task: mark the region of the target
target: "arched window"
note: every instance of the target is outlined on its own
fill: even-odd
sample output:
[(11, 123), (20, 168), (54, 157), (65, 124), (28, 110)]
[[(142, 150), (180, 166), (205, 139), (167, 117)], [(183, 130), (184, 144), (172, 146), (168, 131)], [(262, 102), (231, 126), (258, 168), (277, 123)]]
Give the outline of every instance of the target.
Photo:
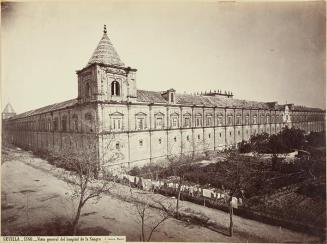
[(111, 95), (120, 96), (120, 86), (119, 82), (115, 80), (115, 82), (114, 80), (111, 84)]
[(89, 83), (86, 83), (85, 86), (85, 97), (90, 97), (91, 96), (91, 92)]

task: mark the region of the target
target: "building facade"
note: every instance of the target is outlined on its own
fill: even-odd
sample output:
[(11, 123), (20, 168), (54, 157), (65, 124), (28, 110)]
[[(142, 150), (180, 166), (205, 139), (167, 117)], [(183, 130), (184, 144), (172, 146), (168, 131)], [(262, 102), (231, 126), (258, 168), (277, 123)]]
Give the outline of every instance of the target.
[(110, 163), (113, 165), (138, 165), (166, 159), (170, 155), (185, 153), (202, 153), (206, 151), (214, 151), (234, 147), (240, 142), (248, 140), (253, 135), (260, 133), (276, 134), (285, 126), (298, 128), (307, 132), (325, 130), (325, 111), (320, 109), (297, 106), (290, 104), (280, 105), (276, 102), (258, 102), (242, 100), (233, 98), (233, 94), (219, 91), (212, 91), (202, 94), (179, 94), (173, 89), (160, 92), (152, 91), (138, 90), (136, 83), (136, 69), (127, 66), (121, 61), (108, 36), (105, 27), (103, 36), (88, 63), (83, 69), (77, 71), (78, 81), (78, 98), (44, 107), (17, 115), (7, 115), (3, 112), (3, 138), (16, 145), (32, 150), (42, 150), (50, 152), (59, 152), (73, 147), (86, 150), (93, 144), (96, 148), (96, 158), (99, 163), (107, 161), (119, 152), (120, 156)]

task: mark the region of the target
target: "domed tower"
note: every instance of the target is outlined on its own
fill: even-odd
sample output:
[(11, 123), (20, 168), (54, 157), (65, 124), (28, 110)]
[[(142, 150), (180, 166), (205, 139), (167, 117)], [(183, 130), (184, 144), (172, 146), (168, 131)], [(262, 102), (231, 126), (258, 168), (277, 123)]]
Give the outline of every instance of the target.
[(2, 113), (2, 119), (7, 119), (11, 117), (16, 115), (16, 113), (13, 108), (11, 104), (9, 102), (4, 109)]
[(118, 102), (127, 101), (136, 101), (136, 70), (126, 66), (121, 60), (107, 34), (106, 24), (104, 26), (103, 35), (99, 43), (85, 68), (77, 71), (78, 79), (78, 99), (80, 103), (96, 101), (114, 101)]

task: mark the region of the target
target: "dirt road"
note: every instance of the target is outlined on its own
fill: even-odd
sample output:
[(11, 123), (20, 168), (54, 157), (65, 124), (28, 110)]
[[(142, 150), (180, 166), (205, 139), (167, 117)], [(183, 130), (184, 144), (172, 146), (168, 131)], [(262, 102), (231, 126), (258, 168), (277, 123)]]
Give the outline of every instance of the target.
[[(17, 151), (15, 158), (2, 164), (2, 233), (11, 233), (25, 227), (46, 224), (58, 218), (71, 218), (73, 213), (73, 205), (71, 201), (67, 199), (66, 193), (70, 191), (67, 183), (52, 174), (49, 170), (52, 166), (45, 161), (40, 159), (34, 158), (29, 153), (22, 151)], [(235, 234), (232, 238), (225, 235), (200, 226), (190, 224), (174, 219), (170, 219), (159, 228), (158, 232), (154, 234), (152, 241), (175, 241), (228, 242), (301, 242), (318, 241), (319, 238), (281, 228), (260, 223), (235, 216), (234, 220), (235, 230)], [(132, 204), (118, 199), (109, 195), (105, 195), (97, 204), (90, 203), (85, 206), (80, 223), (82, 228), (91, 230), (97, 228), (102, 229), (102, 234), (119, 235), (126, 236), (128, 241), (139, 241), (140, 228), (135, 218), (135, 210)], [(216, 221), (221, 222), (223, 227), (228, 225), (228, 214), (221, 211), (212, 209), (186, 202), (182, 202), (182, 208), (190, 208), (204, 213)], [(150, 209), (155, 216), (157, 209)], [(125, 186), (121, 186), (122, 193)]]

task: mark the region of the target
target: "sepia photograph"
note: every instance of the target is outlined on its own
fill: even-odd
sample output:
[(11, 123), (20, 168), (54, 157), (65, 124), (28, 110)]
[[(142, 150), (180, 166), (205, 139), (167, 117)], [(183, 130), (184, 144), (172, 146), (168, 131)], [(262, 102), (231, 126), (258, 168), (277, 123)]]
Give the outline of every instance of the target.
[(63, 235), (70, 243), (84, 236), (96, 241), (96, 237), (120, 237), (129, 242), (302, 243), (326, 243), (326, 1), (269, 2), (265, 1), (176, 1), (1, 1), (1, 237), (10, 242), (16, 240), (36, 240), (54, 241)]

